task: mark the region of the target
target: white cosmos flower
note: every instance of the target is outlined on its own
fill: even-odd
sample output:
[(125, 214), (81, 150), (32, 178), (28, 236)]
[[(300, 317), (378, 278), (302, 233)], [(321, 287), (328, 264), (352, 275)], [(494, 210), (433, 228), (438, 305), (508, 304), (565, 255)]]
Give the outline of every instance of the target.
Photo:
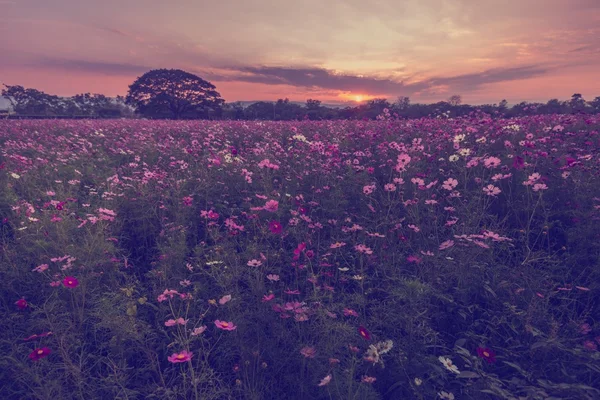
[(459, 374), (460, 372), (456, 366), (457, 365), (454, 365), (451, 359), (444, 357), (440, 356), (438, 359), (444, 366), (446, 369), (454, 373)]

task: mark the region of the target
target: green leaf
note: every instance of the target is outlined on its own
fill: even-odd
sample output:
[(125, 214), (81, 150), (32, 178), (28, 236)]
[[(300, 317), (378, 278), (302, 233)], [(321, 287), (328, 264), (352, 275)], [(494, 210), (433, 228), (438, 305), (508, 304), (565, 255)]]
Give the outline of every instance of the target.
[(461, 372), (458, 376), (458, 378), (467, 378), (465, 379), (473, 378), (477, 378), (481, 377), (476, 373), (472, 371), (461, 371)]

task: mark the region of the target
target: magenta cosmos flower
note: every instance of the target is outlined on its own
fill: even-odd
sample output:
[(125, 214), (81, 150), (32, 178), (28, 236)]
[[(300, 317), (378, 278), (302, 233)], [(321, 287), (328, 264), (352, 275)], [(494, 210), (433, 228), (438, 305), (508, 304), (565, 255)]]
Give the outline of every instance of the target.
[(18, 309), (22, 310), (26, 308), (27, 308), (28, 303), (27, 302), (24, 298), (22, 298), (15, 302), (15, 304)]
[(370, 340), (371, 337), (370, 334), (366, 328), (362, 326), (361, 325), (358, 329), (358, 331), (361, 336), (362, 337), (367, 340)]
[(495, 352), (488, 348), (477, 347), (477, 352), (478, 356), (484, 359), (489, 363), (494, 363), (496, 360), (495, 356), (496, 356)]
[(74, 288), (78, 286), (79, 284), (77, 278), (70, 276), (68, 276), (64, 278), (62, 282), (65, 287)]
[(168, 360), (172, 363), (180, 363), (189, 361), (193, 357), (193, 353), (186, 350), (181, 351), (183, 352), (177, 353), (173, 353), (170, 357), (169, 355)]
[(216, 326), (220, 329), (230, 331), (234, 330), (238, 327), (232, 322), (229, 322), (217, 320), (214, 321), (214, 322)]
[(33, 361), (37, 361), (47, 356), (51, 353), (50, 349), (46, 347), (35, 349), (29, 354), (29, 358)]
[(269, 228), (272, 233), (277, 234), (281, 234), (283, 229), (282, 225), (277, 221), (271, 221), (269, 224)]

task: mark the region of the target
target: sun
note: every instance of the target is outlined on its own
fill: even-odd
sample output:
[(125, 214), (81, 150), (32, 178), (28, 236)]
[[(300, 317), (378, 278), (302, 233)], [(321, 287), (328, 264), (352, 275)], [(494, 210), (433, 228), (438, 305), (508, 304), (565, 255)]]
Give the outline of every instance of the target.
[(372, 95), (367, 94), (363, 93), (359, 93), (345, 92), (347, 93), (343, 93), (339, 94), (339, 98), (340, 97), (346, 101), (349, 101), (357, 103), (364, 103), (362, 102), (368, 101), (374, 98), (374, 96)]

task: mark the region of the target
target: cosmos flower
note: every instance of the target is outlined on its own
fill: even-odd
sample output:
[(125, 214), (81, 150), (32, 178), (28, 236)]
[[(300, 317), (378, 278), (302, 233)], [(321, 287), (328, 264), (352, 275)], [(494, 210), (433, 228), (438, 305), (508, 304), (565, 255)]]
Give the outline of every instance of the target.
[(493, 363), (496, 361), (495, 357), (496, 355), (494, 351), (488, 348), (477, 347), (477, 352), (478, 356), (484, 359), (489, 363)]
[(374, 377), (363, 375), (361, 379), (361, 381), (362, 383), (371, 384), (375, 382), (376, 380), (376, 378)]
[(197, 336), (203, 333), (207, 328), (207, 326), (203, 325), (203, 326), (195, 328), (194, 329), (191, 333), (192, 336)]
[(64, 286), (70, 288), (74, 288), (78, 286), (79, 284), (79, 282), (76, 277), (68, 276), (64, 278), (62, 282)]
[(453, 363), (451, 359), (445, 357), (440, 356), (438, 359), (444, 366), (446, 369), (456, 374), (460, 374), (460, 372), (458, 368)]
[(26, 308), (27, 308), (28, 304), (26, 300), (23, 297), (15, 302), (15, 306), (16, 305), (18, 309), (22, 310)]
[(370, 334), (366, 328), (362, 326), (359, 326), (358, 331), (361, 337), (362, 337), (367, 340), (370, 340), (371, 337)]
[(324, 386), (330, 383), (330, 382), (332, 378), (331, 374), (329, 374), (322, 379), (318, 385), (319, 387)]
[(173, 353), (170, 357), (169, 355), (168, 360), (172, 363), (181, 363), (185, 362), (190, 361), (193, 356), (193, 353), (186, 350), (181, 351), (183, 352), (177, 353)]
[(235, 330), (237, 327), (233, 322), (229, 322), (217, 320), (214, 321), (214, 322), (216, 326), (220, 329), (224, 330), (229, 331)]
[(269, 224), (269, 228), (272, 233), (277, 234), (281, 234), (283, 230), (283, 228), (281, 224), (277, 221), (271, 221)]
[(260, 260), (253, 259), (249, 261), (248, 260), (247, 265), (253, 267), (257, 267), (263, 264), (262, 263)]
[(43, 348), (39, 348), (35, 349), (29, 354), (29, 358), (33, 361), (37, 361), (48, 356), (51, 352), (50, 348), (44, 347)]
[(357, 317), (359, 316), (357, 312), (353, 310), (348, 308), (344, 308), (343, 310), (343, 314), (346, 316), (352, 316)]
[(271, 294), (265, 295), (262, 298), (262, 302), (267, 302), (272, 300), (276, 297), (275, 296), (273, 293), (269, 293)]
[(276, 212), (278, 209), (279, 202), (275, 200), (270, 200), (266, 202), (264, 207), (262, 208), (266, 211), (271, 212)]
[(304, 357), (309, 358), (314, 358), (316, 355), (316, 350), (314, 347), (306, 346), (301, 349), (300, 352)]

